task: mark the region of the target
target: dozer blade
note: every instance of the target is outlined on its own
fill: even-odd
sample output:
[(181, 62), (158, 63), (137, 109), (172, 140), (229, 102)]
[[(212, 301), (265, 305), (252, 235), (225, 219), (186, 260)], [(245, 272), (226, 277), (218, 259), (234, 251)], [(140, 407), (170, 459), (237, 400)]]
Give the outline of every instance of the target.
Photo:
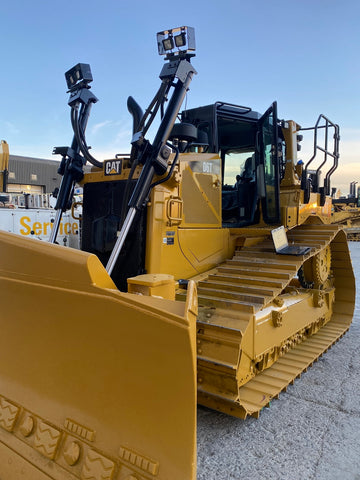
[(8, 480), (65, 480), (195, 479), (196, 469), (196, 381), (195, 324), (197, 311), (196, 288), (193, 282), (186, 303), (119, 292), (96, 257), (83, 252), (22, 238), (12, 234), (0, 232), (0, 284), (1, 300), (0, 323), (0, 478)]

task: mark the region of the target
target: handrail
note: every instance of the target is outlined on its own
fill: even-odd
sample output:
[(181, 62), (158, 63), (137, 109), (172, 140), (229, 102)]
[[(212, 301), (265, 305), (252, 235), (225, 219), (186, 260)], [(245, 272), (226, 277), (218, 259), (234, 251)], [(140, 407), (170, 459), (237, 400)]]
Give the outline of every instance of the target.
[[(323, 198), (321, 204), (325, 200), (325, 196), (330, 194), (330, 177), (338, 167), (339, 153), (339, 142), (340, 138), (339, 131), (339, 126), (331, 121), (325, 115), (320, 114), (314, 127), (302, 128), (299, 130), (314, 130), (314, 135), (313, 154), (309, 161), (305, 165), (302, 174), (301, 186), (305, 193), (305, 202), (307, 202), (310, 196), (310, 190), (316, 193), (321, 193)], [(317, 167), (312, 184), (308, 174), (309, 166), (315, 159), (319, 151), (324, 154), (324, 158), (321, 164)], [(325, 175), (323, 188), (319, 186), (320, 169), (323, 167), (328, 160), (328, 157), (332, 157), (333, 161), (332, 165)], [(333, 143), (333, 152), (330, 152), (328, 147), (329, 139), (329, 128), (334, 128)], [(324, 147), (318, 145), (318, 131), (321, 129), (325, 129), (324, 142)], [(320, 125), (320, 121), (325, 121), (325, 125)]]

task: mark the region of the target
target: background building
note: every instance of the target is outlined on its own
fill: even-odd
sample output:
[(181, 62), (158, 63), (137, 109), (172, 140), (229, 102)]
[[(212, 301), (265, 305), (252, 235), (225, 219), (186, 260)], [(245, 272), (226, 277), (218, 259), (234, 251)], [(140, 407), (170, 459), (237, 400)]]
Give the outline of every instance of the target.
[(61, 178), (57, 171), (61, 162), (58, 161), (19, 156), (10, 154), (9, 159), (7, 190), (10, 193), (52, 193), (56, 187), (60, 187)]

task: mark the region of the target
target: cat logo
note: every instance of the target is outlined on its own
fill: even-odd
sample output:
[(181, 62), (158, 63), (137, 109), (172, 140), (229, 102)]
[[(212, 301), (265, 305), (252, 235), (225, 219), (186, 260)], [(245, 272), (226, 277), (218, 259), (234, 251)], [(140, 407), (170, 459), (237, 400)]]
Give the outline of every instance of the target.
[(119, 159), (115, 160), (109, 160), (104, 162), (104, 174), (108, 176), (109, 175), (116, 175), (121, 174), (122, 168), (122, 161)]

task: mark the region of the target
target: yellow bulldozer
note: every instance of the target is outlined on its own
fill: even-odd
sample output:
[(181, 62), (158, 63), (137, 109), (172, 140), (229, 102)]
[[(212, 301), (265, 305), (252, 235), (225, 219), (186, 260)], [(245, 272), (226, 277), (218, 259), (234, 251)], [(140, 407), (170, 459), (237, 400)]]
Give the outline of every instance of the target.
[[(308, 164), (298, 162), (297, 153), (301, 135), (298, 123), (278, 119), (276, 102), (262, 115), (247, 107), (221, 102), (180, 112), (182, 103), (196, 69), (190, 64), (195, 50), (194, 30), (188, 26), (157, 33), (158, 52), (165, 55), (160, 88), (144, 114), (132, 96), (127, 102), (134, 122), (130, 154), (99, 162), (90, 152), (85, 133), (90, 111), (97, 99), (90, 89), (92, 73), (88, 64), (78, 64), (66, 73), (74, 136), (71, 146), (54, 148), (62, 158), (59, 170), (62, 178), (50, 243), (34, 242), (0, 231), (0, 290), (2, 294), (0, 356), (0, 478), (36, 480), (148, 480), (153, 479), (192, 480), (196, 479), (196, 403), (242, 418), (256, 416), (349, 329), (354, 309), (354, 278), (345, 234), (340, 226), (331, 224), (330, 177), (338, 162), (339, 127), (321, 115), (313, 131), (333, 131), (334, 150), (315, 145), (332, 162), (323, 186)], [(55, 244), (62, 213), (69, 209), (77, 181), (83, 185), (82, 250), (67, 249)], [(158, 113), (161, 119), (152, 143), (145, 136)], [(86, 161), (92, 164), (91, 170), (83, 173)]]
[(348, 197), (332, 198), (333, 207), (332, 218), (334, 223), (340, 224), (344, 226), (344, 230), (347, 235), (348, 240), (353, 241), (360, 241), (360, 187), (358, 187), (356, 192), (356, 184), (359, 182), (353, 181), (350, 184), (349, 193)]

